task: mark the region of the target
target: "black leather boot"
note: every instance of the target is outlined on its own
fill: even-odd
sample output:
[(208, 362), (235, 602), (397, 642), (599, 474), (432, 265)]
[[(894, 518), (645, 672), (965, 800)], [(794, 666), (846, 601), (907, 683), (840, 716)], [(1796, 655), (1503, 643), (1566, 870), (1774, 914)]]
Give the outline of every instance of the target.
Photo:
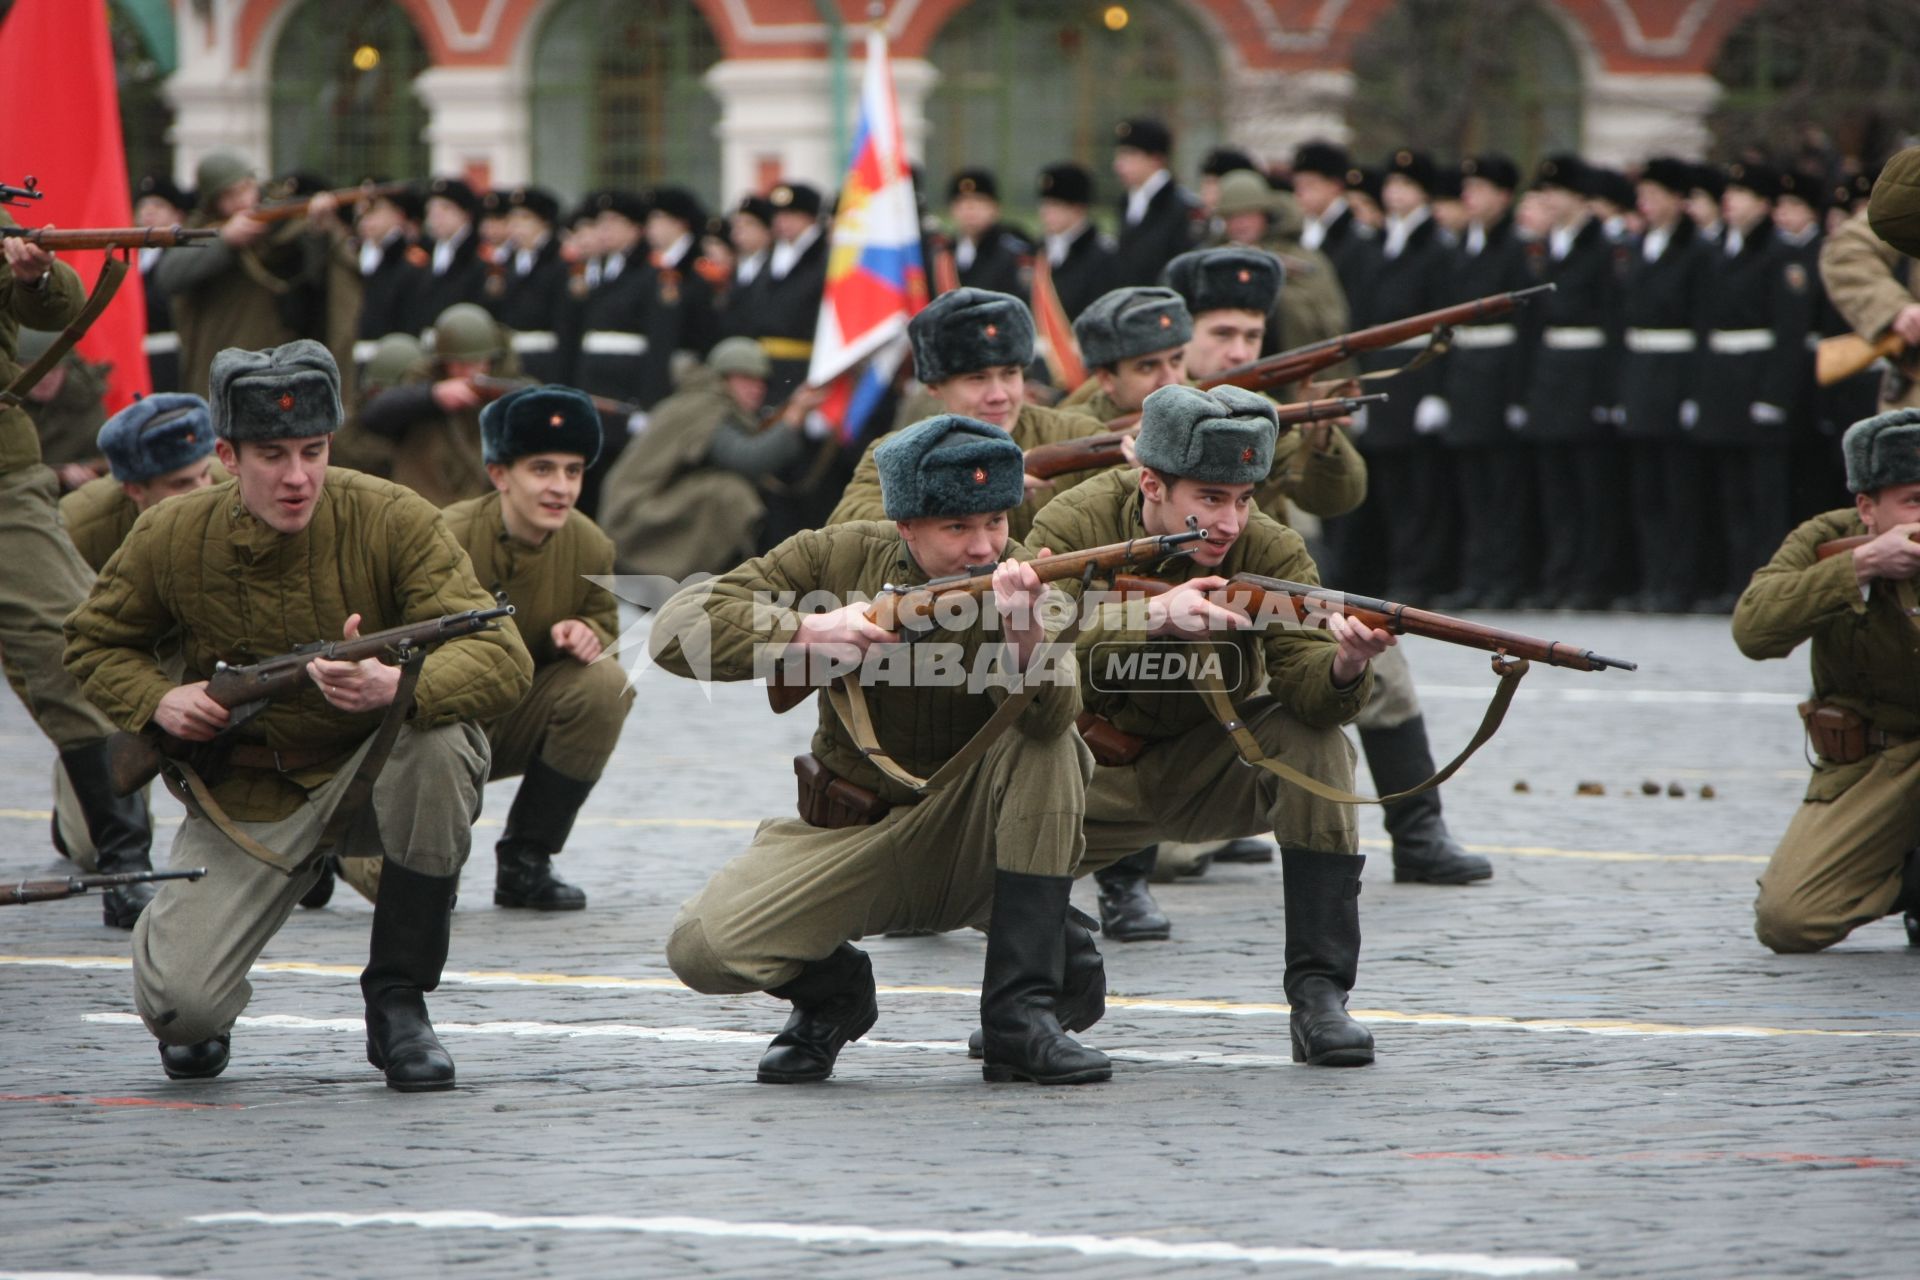
[(1224, 864), (1271, 864), (1275, 859), (1275, 849), (1271, 842), (1251, 837), (1244, 837), (1229, 841), (1214, 851), (1212, 857), (1214, 862)]
[(824, 959), (807, 963), (798, 977), (767, 993), (793, 1003), (794, 1010), (759, 1062), (756, 1079), (763, 1083), (788, 1084), (822, 1081), (831, 1076), (838, 1053), (846, 1044), (863, 1036), (877, 1020), (877, 996), (869, 955), (844, 942)]
[[(1486, 858), (1466, 852), (1450, 835), (1443, 819), (1441, 799), (1437, 788), (1382, 808), (1386, 827), (1391, 837), (1395, 881), (1455, 885), (1491, 878), (1494, 869)], [(1423, 716), (1418, 716), (1390, 729), (1361, 729), (1359, 736), (1375, 785), (1383, 796), (1416, 786), (1435, 772)]]
[(579, 810), (596, 784), (565, 776), (536, 758), (528, 765), (506, 820), (504, 834), (496, 846), (497, 870), (494, 905), (543, 911), (582, 910), (586, 904), (585, 892), (553, 876), (550, 858), (564, 847)]
[(1356, 979), (1360, 939), (1357, 905), (1364, 857), (1296, 848), (1282, 848), (1286, 940), (1284, 989), (1291, 1007), (1290, 1032), (1294, 1061), (1319, 1066), (1362, 1066), (1374, 1061), (1373, 1037), (1346, 1012), (1346, 999)]
[(1901, 913), (1909, 947), (1920, 948), (1920, 846), (1907, 853), (1904, 861), (1902, 875), (1903, 885), (1901, 895), (1894, 905)]
[[(61, 757), (97, 853), (97, 870), (101, 875), (153, 870), (150, 858), (152, 834), (144, 798), (138, 794), (122, 797), (113, 793), (106, 739), (63, 750)], [(101, 894), (103, 921), (110, 926), (130, 930), (157, 890), (151, 882), (112, 887)]]
[(366, 1005), (367, 1053), (370, 1064), (385, 1071), (388, 1087), (401, 1091), (448, 1090), (455, 1086), (455, 1065), (433, 1030), (423, 997), (437, 987), (447, 957), (457, 877), (433, 877), (409, 870), (388, 857), (382, 871), (371, 936), (369, 962), (360, 979)]
[(1113, 1071), (1107, 1056), (1073, 1042), (1059, 1021), (1066, 956), (1065, 932), (1072, 878), (1067, 876), (1039, 876), (1001, 870), (995, 872), (995, 893), (989, 928), (981, 1004), (984, 1051), (983, 1076), (989, 1083), (1023, 1080), (1041, 1084), (1077, 1084), (1109, 1080)]
[(315, 882), (299, 900), (299, 907), (315, 910), (325, 907), (330, 901), (335, 887), (335, 865), (333, 856), (329, 855), (323, 859), (319, 876)]
[(159, 1050), (164, 1072), (170, 1080), (210, 1079), (222, 1073), (229, 1062), (230, 1035), (222, 1035), (208, 1040), (188, 1045), (160, 1044)]
[(1154, 870), (1157, 847), (1149, 846), (1094, 873), (1099, 890), (1098, 902), (1102, 931), (1108, 938), (1118, 942), (1164, 940), (1170, 937), (1170, 921), (1155, 901), (1148, 886)]
[[(1107, 986), (1103, 960), (1095, 939), (1098, 922), (1070, 905), (1063, 932), (1065, 963), (1057, 1016), (1063, 1031), (1078, 1032), (1095, 1025), (1104, 1015)], [(969, 1058), (984, 1058), (984, 1033), (976, 1028), (969, 1037)]]

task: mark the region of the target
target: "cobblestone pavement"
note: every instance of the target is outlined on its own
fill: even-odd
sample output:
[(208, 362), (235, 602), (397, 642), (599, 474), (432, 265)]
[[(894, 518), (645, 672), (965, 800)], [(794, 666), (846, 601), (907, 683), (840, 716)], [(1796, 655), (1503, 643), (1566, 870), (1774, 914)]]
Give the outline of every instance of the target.
[[(787, 811), (810, 712), (773, 719), (754, 687), (712, 690), (648, 673), (613, 768), (588, 807), (562, 869), (592, 895), (587, 913), (552, 919), (492, 908), (490, 845), (512, 784), (492, 788), (435, 1016), (460, 1065), (458, 1092), (401, 1097), (364, 1063), (357, 987), (371, 908), (343, 887), (326, 910), (298, 913), (269, 949), (225, 1076), (196, 1086), (169, 1084), (131, 1007), (127, 935), (102, 927), (91, 899), (0, 911), (0, 1193), (9, 1211), (0, 1271), (156, 1276), (375, 1276), (450, 1270), (480, 1276), (1045, 1274), (1278, 1275), (1912, 1276), (1920, 1154), (1909, 1073), (1920, 1047), (1916, 967), (1896, 920), (1874, 924), (1825, 956), (1774, 958), (1751, 937), (1752, 880), (1797, 801), (1804, 765), (1792, 704), (1805, 686), (1805, 656), (1763, 666), (1740, 659), (1719, 620), (1522, 615), (1499, 620), (1641, 661), (1638, 674), (1533, 671), (1501, 735), (1445, 790), (1453, 829), (1497, 864), (1495, 880), (1466, 890), (1393, 885), (1377, 815), (1367, 814), (1366, 950), (1354, 1004), (1378, 1035), (1380, 1062), (1362, 1071), (1310, 1070), (1287, 1062), (1278, 869), (1234, 866), (1159, 891), (1176, 925), (1171, 943), (1107, 947), (1113, 1007), (1087, 1039), (1118, 1059), (1111, 1085), (1061, 1090), (984, 1085), (961, 1045), (974, 1019), (982, 943), (976, 935), (871, 940), (883, 1017), (826, 1086), (758, 1087), (752, 1065), (786, 1007), (765, 997), (708, 999), (676, 987), (661, 954), (672, 913), (766, 816)], [(49, 749), (10, 699), (0, 709), (0, 877), (59, 873), (45, 840)], [(1465, 741), (1493, 684), (1482, 655), (1415, 641), (1410, 651), (1439, 750)]]

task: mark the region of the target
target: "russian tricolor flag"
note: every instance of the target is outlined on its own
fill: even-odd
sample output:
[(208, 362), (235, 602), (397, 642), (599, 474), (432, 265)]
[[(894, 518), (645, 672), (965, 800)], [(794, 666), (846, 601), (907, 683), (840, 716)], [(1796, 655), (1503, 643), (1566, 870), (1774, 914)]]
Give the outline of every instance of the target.
[(907, 353), (906, 323), (927, 301), (926, 271), (921, 258), (918, 216), (902, 137), (884, 33), (876, 28), (868, 33), (860, 115), (848, 174), (840, 190), (830, 242), (829, 266), (807, 383), (830, 388), (821, 409), (845, 443), (856, 441)]

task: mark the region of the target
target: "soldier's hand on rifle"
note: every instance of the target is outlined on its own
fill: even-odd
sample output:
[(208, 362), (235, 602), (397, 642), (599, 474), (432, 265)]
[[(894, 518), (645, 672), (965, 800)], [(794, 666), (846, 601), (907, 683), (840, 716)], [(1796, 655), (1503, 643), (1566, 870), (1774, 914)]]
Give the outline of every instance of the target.
[[(1046, 639), (1041, 616), (1041, 602), (1047, 590), (1031, 563), (1009, 559), (996, 566), (992, 576), (992, 590), (994, 606), (1000, 618), (1006, 641), (1018, 651), (1023, 665)], [(1043, 558), (1051, 554), (1049, 549), (1039, 552)]]
[(1207, 576), (1189, 580), (1149, 601), (1147, 609), (1147, 628), (1150, 637), (1177, 635), (1199, 638), (1213, 630), (1234, 630), (1248, 625), (1250, 619), (1243, 610), (1227, 605), (1213, 595), (1229, 586), (1228, 580), (1218, 576)]
[(603, 645), (597, 633), (586, 623), (578, 619), (565, 619), (554, 624), (550, 633), (556, 648), (563, 653), (569, 654), (583, 664), (590, 664), (602, 655)]
[(809, 614), (804, 617), (792, 643), (811, 649), (820, 649), (825, 657), (837, 661), (858, 661), (873, 644), (897, 642), (898, 637), (867, 618), (867, 604), (853, 603), (825, 613)]
[[(307, 664), (308, 673), (329, 704), (345, 712), (360, 712), (380, 709), (392, 704), (401, 678), (400, 669), (371, 658), (355, 661), (340, 661), (317, 658)], [(360, 634), (361, 615), (357, 613), (348, 618), (343, 628), (344, 638), (352, 639)]]
[(340, 227), (342, 223), (338, 215), (339, 201), (331, 192), (319, 192), (308, 201), (306, 217), (310, 223), (323, 230), (329, 230)]
[[(15, 279), (24, 284), (36, 284), (50, 271), (55, 259), (50, 251), (18, 237), (9, 237), (0, 243)], [(53, 229), (49, 223), (47, 230)]]
[(1137, 469), (1141, 465), (1137, 453), (1136, 438), (1133, 434), (1123, 435), (1120, 444), (1120, 450), (1127, 465)]
[(153, 713), (153, 720), (164, 732), (180, 740), (194, 742), (210, 741), (228, 726), (229, 711), (206, 694), (206, 682), (202, 681), (176, 687), (163, 696)]
[(1891, 331), (1901, 338), (1909, 347), (1920, 346), (1920, 304), (1911, 304), (1902, 308), (1896, 315), (1890, 326)]
[(1337, 639), (1339, 647), (1332, 665), (1332, 678), (1335, 685), (1341, 687), (1351, 686), (1362, 675), (1368, 662), (1379, 656), (1398, 642), (1391, 632), (1371, 628), (1335, 612), (1327, 616), (1327, 629)]
[(453, 413), (476, 408), (482, 404), (481, 396), (465, 378), (447, 378), (434, 383), (431, 392), (434, 403), (444, 412)]
[(1911, 540), (1920, 532), (1920, 523), (1903, 523), (1894, 526), (1852, 551), (1856, 579), (1862, 586), (1876, 578), (1897, 581), (1905, 580), (1920, 575), (1920, 544)]
[(1054, 487), (1053, 481), (1023, 473), (1023, 489), (1025, 497), (1030, 499), (1036, 494), (1050, 492)]
[(259, 242), (269, 232), (269, 224), (254, 218), (248, 212), (241, 212), (233, 215), (220, 226), (220, 237), (224, 243), (234, 248), (244, 248)]

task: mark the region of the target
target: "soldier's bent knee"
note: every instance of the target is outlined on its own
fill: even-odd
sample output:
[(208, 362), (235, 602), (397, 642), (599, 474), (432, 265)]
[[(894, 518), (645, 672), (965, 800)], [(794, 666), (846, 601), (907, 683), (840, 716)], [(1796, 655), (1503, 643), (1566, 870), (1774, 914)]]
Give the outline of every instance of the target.
[(684, 910), (671, 931), (666, 951), (667, 962), (677, 978), (689, 988), (703, 994), (741, 994), (761, 989), (759, 985), (744, 977), (725, 961), (709, 939), (703, 920), (699, 915)]
[(1835, 944), (1845, 936), (1845, 930), (1821, 926), (1804, 913), (1795, 911), (1790, 904), (1773, 901), (1764, 897), (1755, 904), (1754, 934), (1763, 945), (1778, 954), (1801, 954), (1821, 951)]

